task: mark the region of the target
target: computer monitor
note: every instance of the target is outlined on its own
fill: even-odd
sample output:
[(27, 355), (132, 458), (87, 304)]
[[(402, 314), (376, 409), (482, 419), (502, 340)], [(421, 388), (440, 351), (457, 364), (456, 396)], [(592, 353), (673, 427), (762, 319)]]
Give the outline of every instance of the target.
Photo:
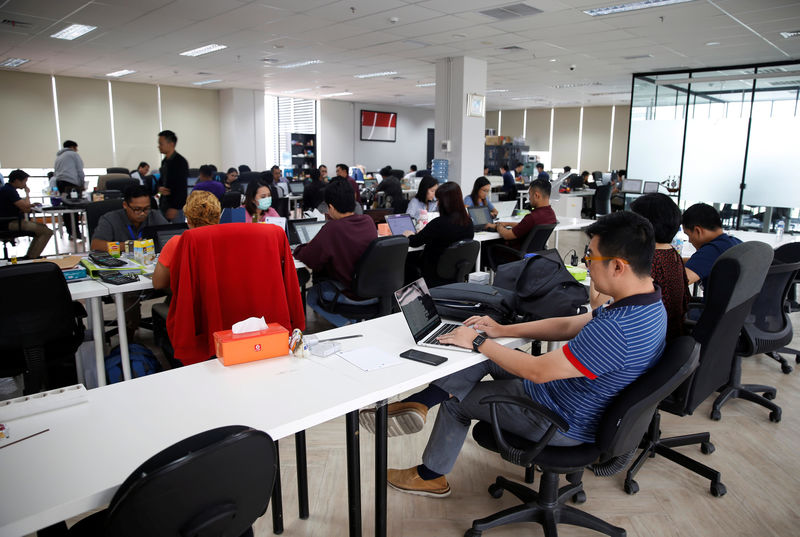
[(643, 194), (653, 193), (657, 193), (659, 190), (660, 183), (656, 181), (644, 181)]
[(293, 181), (288, 184), (290, 192), (290, 194), (297, 196), (303, 195), (304, 191), (304, 183), (299, 181), (295, 182)]
[(638, 179), (624, 179), (623, 182), (622, 187), (620, 191), (623, 193), (631, 193), (640, 194), (642, 191), (642, 186), (643, 181)]
[(404, 231), (410, 231), (414, 234), (416, 232), (415, 227), (410, 215), (406, 214), (387, 214), (385, 217), (386, 222), (389, 226), (392, 235), (402, 235)]
[(378, 183), (376, 178), (365, 178), (364, 181), (364, 186), (365, 188), (376, 187)]

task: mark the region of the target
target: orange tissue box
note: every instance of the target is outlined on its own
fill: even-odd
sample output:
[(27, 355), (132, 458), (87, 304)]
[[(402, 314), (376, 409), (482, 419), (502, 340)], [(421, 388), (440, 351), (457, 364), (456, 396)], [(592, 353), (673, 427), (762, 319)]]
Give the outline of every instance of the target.
[(268, 358), (289, 355), (289, 333), (281, 324), (268, 324), (268, 329), (240, 334), (235, 334), (230, 330), (214, 332), (215, 345), (217, 358), (226, 366), (249, 362)]

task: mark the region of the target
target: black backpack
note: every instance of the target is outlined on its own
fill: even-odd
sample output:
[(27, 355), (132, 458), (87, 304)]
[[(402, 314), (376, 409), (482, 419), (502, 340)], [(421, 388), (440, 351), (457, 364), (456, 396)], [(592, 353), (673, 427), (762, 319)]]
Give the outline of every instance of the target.
[(515, 321), (514, 308), (514, 298), (513, 293), (505, 289), (500, 289), (487, 285), (472, 283), (454, 283), (432, 288), (430, 292), (440, 316), (452, 320), (463, 321), (472, 316), (480, 316), (487, 315), (503, 325)]

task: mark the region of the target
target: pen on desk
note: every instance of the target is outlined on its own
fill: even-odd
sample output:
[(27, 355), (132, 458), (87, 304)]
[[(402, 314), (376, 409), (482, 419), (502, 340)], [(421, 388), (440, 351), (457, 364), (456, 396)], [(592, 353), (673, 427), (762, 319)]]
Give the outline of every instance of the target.
[(349, 339), (361, 337), (364, 335), (360, 334), (355, 334), (357, 335), (353, 335), (338, 337), (321, 340), (318, 342), (322, 342), (335, 341)]
[(3, 445), (0, 445), (0, 449), (5, 448), (28, 439), (39, 435), (49, 431), (49, 428), (38, 432), (22, 438)]

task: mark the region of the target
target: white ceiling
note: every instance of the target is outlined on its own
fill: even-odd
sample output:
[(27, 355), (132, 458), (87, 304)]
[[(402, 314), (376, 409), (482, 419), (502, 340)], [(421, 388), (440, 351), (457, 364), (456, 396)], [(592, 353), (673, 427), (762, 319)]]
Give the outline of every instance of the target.
[[(478, 12), (516, 2), (512, 0), (140, 0), (0, 0), (0, 61), (12, 56), (31, 60), (16, 70), (67, 76), (106, 78), (104, 74), (126, 68), (138, 71), (121, 80), (183, 86), (206, 79), (223, 80), (205, 87), (263, 89), (274, 94), (308, 87), (312, 90), (291, 95), (314, 98), (330, 93), (349, 91), (354, 95), (338, 99), (372, 103), (433, 107), (435, 87), (417, 88), (416, 83), (434, 82), (436, 58), (465, 55), (487, 60), (489, 89), (508, 89), (506, 93), (488, 93), (489, 110), (579, 105), (628, 104), (632, 73), (677, 68), (697, 68), (800, 59), (800, 37), (784, 39), (779, 32), (800, 30), (800, 0), (704, 0), (601, 17), (589, 17), (582, 10), (618, 4), (625, 0), (528, 0), (524, 3), (542, 10), (541, 14), (500, 22)], [(71, 42), (48, 37), (72, 23), (95, 25), (98, 29)], [(226, 50), (191, 59), (177, 53), (211, 43), (226, 44)], [(381, 71), (398, 71), (397, 78), (356, 79), (353, 75)], [(324, 63), (283, 70), (278, 65), (314, 59)], [(515, 52), (500, 49), (509, 45), (523, 48)], [(263, 58), (275, 58), (279, 63), (265, 65)], [(7, 20), (30, 24), (16, 26)]]

